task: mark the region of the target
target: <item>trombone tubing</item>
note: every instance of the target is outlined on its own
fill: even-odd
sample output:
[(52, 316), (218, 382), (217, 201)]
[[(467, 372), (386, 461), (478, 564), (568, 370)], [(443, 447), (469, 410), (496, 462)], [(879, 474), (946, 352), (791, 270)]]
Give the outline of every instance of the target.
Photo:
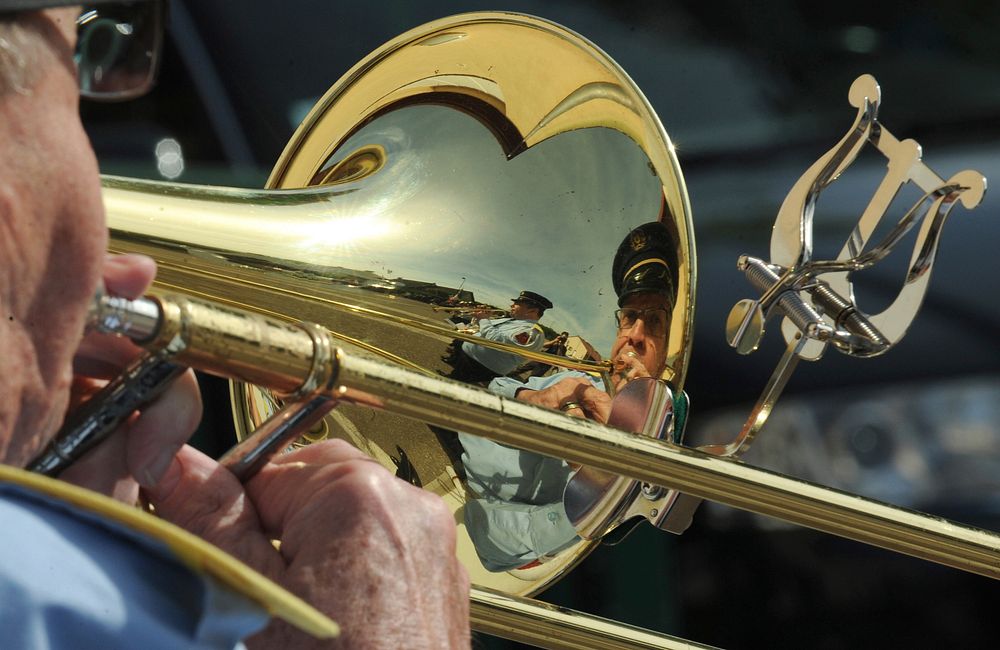
[(525, 598), (515, 597), (474, 585), (471, 591), (470, 615), (472, 626), (475, 630), (541, 648), (589, 650), (596, 647), (609, 650), (710, 650), (713, 646), (705, 646), (664, 634)]
[(591, 421), (567, 417), (562, 413), (503, 398), (460, 383), (428, 376), (339, 349), (337, 384), (340, 397), (441, 426), (493, 439), (497, 442), (586, 465), (764, 515), (996, 579), (1000, 577), (1000, 535), (768, 471), (673, 444), (620, 431)]

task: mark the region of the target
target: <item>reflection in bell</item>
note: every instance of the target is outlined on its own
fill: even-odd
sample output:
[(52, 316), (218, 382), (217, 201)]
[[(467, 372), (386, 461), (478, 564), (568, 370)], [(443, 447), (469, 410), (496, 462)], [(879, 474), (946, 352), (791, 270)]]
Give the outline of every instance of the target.
[(483, 566), (491, 571), (504, 571), (521, 567), (531, 562), (555, 553), (577, 540), (576, 531), (568, 521), (563, 508), (562, 495), (571, 473), (569, 465), (564, 461), (512, 448), (472, 435), (458, 434), (464, 450), (461, 460), (467, 476), (467, 487), (472, 497), (466, 502), (464, 515), (465, 523)]
[[(553, 303), (540, 294), (530, 291), (522, 291), (518, 296), (512, 299), (509, 314), (496, 318), (478, 318), (476, 337), (508, 345), (511, 349), (538, 352), (545, 346), (545, 334), (538, 322), (548, 309), (553, 309)], [(450, 355), (442, 359), (454, 367), (448, 377), (464, 382), (485, 385), (494, 378), (509, 375), (524, 362), (519, 352), (499, 350), (459, 339), (453, 342), (449, 349)]]
[[(579, 539), (576, 525), (581, 525), (585, 538), (597, 537), (636, 512), (623, 515), (640, 492), (639, 483), (583, 468), (585, 476), (568, 495), (574, 470), (565, 461), (513, 448), (461, 432), (457, 435), (463, 448), (461, 459), (472, 497), (466, 504), (464, 520), (481, 563), (490, 571), (505, 571), (546, 559)], [(497, 394), (640, 432), (649, 421), (661, 422), (661, 418), (642, 412), (612, 421), (612, 394), (637, 376), (659, 377), (665, 369), (667, 333), (663, 328), (646, 327), (643, 322), (649, 312), (666, 311), (674, 304), (673, 283), (670, 278), (672, 247), (667, 227), (654, 221), (632, 230), (621, 243), (609, 270), (621, 306), (640, 315), (627, 321), (619, 318), (616, 336), (610, 353), (616, 372), (611, 386), (605, 386), (597, 377), (569, 369), (546, 376), (533, 376), (524, 381), (511, 377), (495, 377), (487, 388)], [(635, 401), (633, 409), (649, 410), (651, 403)], [(573, 514), (570, 518), (564, 499), (572, 496)], [(656, 408), (672, 409), (672, 403), (654, 402)], [(647, 500), (659, 499), (661, 493), (645, 492)], [(658, 522), (659, 510), (653, 507), (653, 519)], [(664, 435), (659, 424), (652, 435)], [(609, 329), (615, 321), (609, 316), (605, 320)], [(524, 310), (515, 300), (514, 308)]]
[[(223, 302), (235, 302), (282, 319), (315, 322), (362, 351), (429, 374), (452, 371), (440, 358), (455, 334), (432, 308), (458, 291), (456, 278), (464, 278), (462, 300), (503, 308), (523, 289), (539, 292), (557, 307), (545, 315), (544, 326), (571, 334), (566, 347), (583, 348), (577, 358), (612, 349), (616, 339), (613, 318), (616, 297), (609, 274), (617, 243), (640, 223), (663, 220), (675, 241), (677, 304), (667, 349), (658, 351), (673, 378), (683, 381), (691, 329), (694, 271), (688, 201), (672, 146), (642, 95), (615, 63), (576, 35), (539, 19), (497, 13), (484, 20), (458, 17), (418, 30), (358, 66), (379, 74), (348, 74), (310, 112), (276, 165), (268, 184), (271, 189), (311, 188), (280, 193), (115, 182), (105, 195), (113, 250), (145, 252), (160, 262), (159, 284)], [(401, 448), (420, 481), (459, 511), (469, 495), (454, 482), (458, 457), (426, 424), (368, 408), (341, 406), (326, 417), (331, 435), (345, 438), (396, 472)], [(515, 594), (535, 593), (585, 556), (591, 542), (573, 542), (540, 567), (514, 576), (484, 569), (461, 525), (459, 547), (473, 583)], [(233, 388), (238, 433), (244, 436), (267, 416), (267, 392), (238, 384)], [(463, 37), (424, 44), (440, 29)], [(520, 43), (498, 59), (496, 42)], [(542, 73), (549, 83), (525, 83)]]

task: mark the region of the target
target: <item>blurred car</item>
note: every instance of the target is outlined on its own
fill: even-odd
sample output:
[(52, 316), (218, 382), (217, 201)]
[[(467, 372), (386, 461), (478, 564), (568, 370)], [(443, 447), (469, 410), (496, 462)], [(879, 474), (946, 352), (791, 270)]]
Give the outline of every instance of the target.
[[(776, 324), (760, 351), (743, 358), (727, 347), (722, 330), (730, 307), (755, 293), (735, 266), (739, 254), (766, 257), (772, 224), (784, 196), (809, 165), (838, 141), (855, 116), (846, 93), (856, 75), (871, 72), (883, 87), (882, 122), (899, 138), (912, 137), (924, 147), (925, 161), (942, 176), (973, 168), (992, 180), (1000, 177), (1000, 6), (971, 2), (882, 3), (873, 7), (783, 2), (768, 3), (508, 2), (504, 8), (539, 15), (577, 30), (611, 55), (643, 89), (676, 144), (693, 209), (698, 261), (696, 333), (687, 389), (693, 400), (689, 431), (702, 438), (722, 439), (737, 432), (782, 352)], [(999, 271), (1000, 204), (990, 193), (972, 214), (958, 207), (946, 226), (926, 304), (902, 342), (881, 358), (858, 360), (830, 351), (818, 362), (801, 364), (746, 462), (805, 479), (987, 528), (1000, 529), (1000, 311), (991, 282)], [(724, 648), (793, 648), (986, 646), (999, 630), (987, 605), (999, 588), (994, 582), (710, 504), (697, 514), (692, 528), (679, 538), (641, 527), (619, 546), (603, 548), (543, 599)], [(469, 2), (335, 4), (306, 0), (275, 3), (173, 0), (170, 37), (159, 87), (146, 99), (119, 105), (84, 104), (82, 112), (104, 172), (191, 182), (259, 186), (304, 114), (337, 78), (382, 42), (428, 20), (478, 8)], [(823, 194), (816, 215), (817, 249), (835, 254), (852, 229), (882, 175), (885, 161), (868, 156)], [(890, 262), (859, 279), (859, 305), (878, 311), (900, 290), (903, 266)], [(225, 428), (228, 408), (209, 411), (209, 429)], [(912, 239), (900, 246), (907, 258)]]

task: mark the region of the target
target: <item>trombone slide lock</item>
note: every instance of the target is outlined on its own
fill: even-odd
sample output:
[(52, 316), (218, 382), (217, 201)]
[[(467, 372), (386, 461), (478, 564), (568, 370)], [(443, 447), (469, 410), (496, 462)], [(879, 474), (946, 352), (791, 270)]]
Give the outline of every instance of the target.
[(143, 345), (148, 349), (168, 354), (173, 362), (196, 368), (207, 373), (268, 387), (292, 399), (305, 398), (318, 391), (329, 390), (336, 375), (336, 353), (328, 333), (321, 327), (311, 324), (284, 322), (244, 310), (184, 296), (170, 294), (155, 297), (161, 311), (160, 327)]

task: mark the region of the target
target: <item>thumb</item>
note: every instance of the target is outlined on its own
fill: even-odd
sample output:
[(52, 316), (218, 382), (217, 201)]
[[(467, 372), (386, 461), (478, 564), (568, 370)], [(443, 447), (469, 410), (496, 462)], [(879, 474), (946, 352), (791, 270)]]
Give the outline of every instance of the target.
[(279, 575), (284, 563), (261, 526), (258, 516), (242, 485), (235, 476), (212, 459), (192, 447), (185, 445), (180, 449), (162, 478), (155, 486), (144, 489), (144, 494), (159, 516), (212, 543), (261, 572), (273, 578)]
[(133, 299), (142, 295), (148, 288), (156, 274), (156, 266), (154, 261), (148, 257), (136, 254), (128, 254), (124, 255), (107, 255), (103, 271), (103, 277), (107, 290), (111, 293)]

